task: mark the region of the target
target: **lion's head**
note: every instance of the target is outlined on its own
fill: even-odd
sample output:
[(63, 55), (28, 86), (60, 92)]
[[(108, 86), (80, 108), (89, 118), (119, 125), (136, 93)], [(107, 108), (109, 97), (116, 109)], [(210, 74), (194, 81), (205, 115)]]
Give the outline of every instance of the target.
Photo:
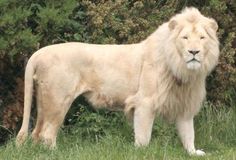
[(166, 46), (166, 53), (169, 65), (172, 70), (176, 76), (180, 77), (180, 78), (187, 74), (192, 73), (200, 72), (201, 73), (208, 73), (214, 68), (217, 63), (219, 55), (219, 43), (216, 34), (218, 27), (217, 23), (212, 19), (204, 16), (195, 8), (187, 8), (182, 12), (173, 17), (168, 23), (169, 33), (169, 37)]

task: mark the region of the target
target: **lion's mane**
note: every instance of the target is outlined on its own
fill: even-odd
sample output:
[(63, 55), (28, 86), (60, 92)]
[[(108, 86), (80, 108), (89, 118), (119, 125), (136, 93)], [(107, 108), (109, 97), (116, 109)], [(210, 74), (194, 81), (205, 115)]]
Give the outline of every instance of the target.
[[(170, 21), (162, 25), (151, 35), (143, 42), (147, 54), (143, 60), (148, 62), (156, 67), (156, 74), (152, 76), (156, 78), (157, 87), (155, 96), (153, 96), (153, 103), (158, 113), (170, 121), (174, 121), (179, 116), (193, 116), (197, 114), (205, 97), (206, 92), (205, 89), (205, 81), (206, 77), (217, 64), (219, 53), (219, 43), (216, 35), (217, 25), (214, 20), (203, 16), (196, 8), (187, 8), (180, 13), (173, 17), (172, 17)], [(194, 25), (203, 27), (209, 36), (209, 41), (205, 44), (206, 55), (199, 70), (193, 71), (186, 68), (186, 62), (184, 62), (180, 52), (176, 46), (177, 37), (179, 33), (179, 30), (172, 31), (169, 29), (175, 25), (181, 29), (187, 25)], [(132, 105), (139, 102), (139, 97), (137, 96), (129, 99), (126, 101), (131, 105), (127, 105), (126, 112), (129, 117), (131, 114), (132, 107), (138, 105)]]

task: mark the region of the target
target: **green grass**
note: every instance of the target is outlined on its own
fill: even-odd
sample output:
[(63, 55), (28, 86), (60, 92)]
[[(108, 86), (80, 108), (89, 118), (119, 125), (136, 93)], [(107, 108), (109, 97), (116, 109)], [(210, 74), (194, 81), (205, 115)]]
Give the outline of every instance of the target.
[(92, 134), (80, 136), (84, 134), (75, 134), (81, 128), (75, 126), (71, 128), (72, 132), (65, 130), (61, 131), (58, 138), (58, 145), (56, 149), (50, 150), (44, 146), (32, 144), (29, 139), (24, 146), (20, 148), (16, 148), (14, 144), (14, 138), (7, 145), (0, 147), (0, 159), (3, 160), (61, 160), (98, 160), (102, 159), (113, 160), (155, 160), (159, 159), (174, 160), (196, 159), (223, 160), (236, 160), (236, 112), (233, 108), (213, 110), (209, 107), (204, 107), (195, 120), (196, 140), (196, 147), (204, 149), (207, 154), (205, 157), (190, 157), (183, 148), (176, 133), (174, 125), (170, 125), (159, 119), (157, 119), (153, 129), (152, 139), (149, 146), (144, 148), (135, 148), (133, 144), (134, 139), (132, 129), (132, 127), (127, 124), (124, 119), (119, 120), (123, 123), (119, 123), (115, 129), (106, 128), (112, 132), (110, 132), (98, 138)]

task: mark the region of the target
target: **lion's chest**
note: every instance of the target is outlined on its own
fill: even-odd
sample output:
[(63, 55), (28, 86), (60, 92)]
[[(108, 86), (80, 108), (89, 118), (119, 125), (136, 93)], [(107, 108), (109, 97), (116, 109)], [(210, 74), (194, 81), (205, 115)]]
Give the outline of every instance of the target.
[(165, 94), (161, 96), (163, 99), (162, 103), (160, 103), (157, 110), (162, 116), (170, 121), (174, 121), (177, 117), (182, 116), (191, 115), (189, 114), (195, 115), (199, 110), (202, 102), (205, 96), (205, 89), (197, 85), (196, 86), (192, 85), (175, 85), (170, 88)]

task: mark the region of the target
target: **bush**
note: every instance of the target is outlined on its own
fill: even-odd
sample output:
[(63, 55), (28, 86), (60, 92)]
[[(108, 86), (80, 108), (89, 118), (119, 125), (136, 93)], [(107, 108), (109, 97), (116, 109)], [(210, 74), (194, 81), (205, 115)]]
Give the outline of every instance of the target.
[[(42, 0), (1, 0), (0, 5), (0, 31), (1, 35), (0, 40), (0, 109), (1, 114), (11, 113), (11, 116), (1, 116), (0, 125), (4, 122), (4, 126), (13, 129), (22, 117), (22, 104), (21, 100), (24, 94), (17, 94), (22, 86), (18, 84), (19, 79), (23, 80), (24, 71), (24, 67), (31, 54), (39, 48), (51, 44), (70, 41), (78, 41), (92, 43), (117, 43), (119, 44), (139, 42), (145, 38), (157, 28), (157, 26), (168, 20), (174, 14), (186, 6), (195, 6), (201, 10), (203, 14), (215, 18), (219, 25), (219, 33), (221, 53), (220, 62), (214, 73), (209, 76), (207, 82), (208, 100), (216, 106), (235, 106), (236, 102), (236, 56), (235, 52), (236, 44), (236, 23), (234, 22), (236, 18), (236, 6), (233, 1), (227, 0), (219, 1), (221, 0), (182, 0), (178, 1), (164, 0), (156, 1), (152, 0), (148, 1), (144, 0), (137, 1), (133, 0), (128, 1), (124, 0), (119, 0), (115, 1), (111, 0), (106, 1), (80, 0), (66, 0), (50, 1)], [(85, 115), (90, 117), (90, 121), (97, 121), (103, 119), (98, 115), (94, 116), (93, 114), (89, 115), (84, 111)], [(16, 120), (9, 120), (14, 115)], [(20, 109), (12, 109), (16, 106)]]

